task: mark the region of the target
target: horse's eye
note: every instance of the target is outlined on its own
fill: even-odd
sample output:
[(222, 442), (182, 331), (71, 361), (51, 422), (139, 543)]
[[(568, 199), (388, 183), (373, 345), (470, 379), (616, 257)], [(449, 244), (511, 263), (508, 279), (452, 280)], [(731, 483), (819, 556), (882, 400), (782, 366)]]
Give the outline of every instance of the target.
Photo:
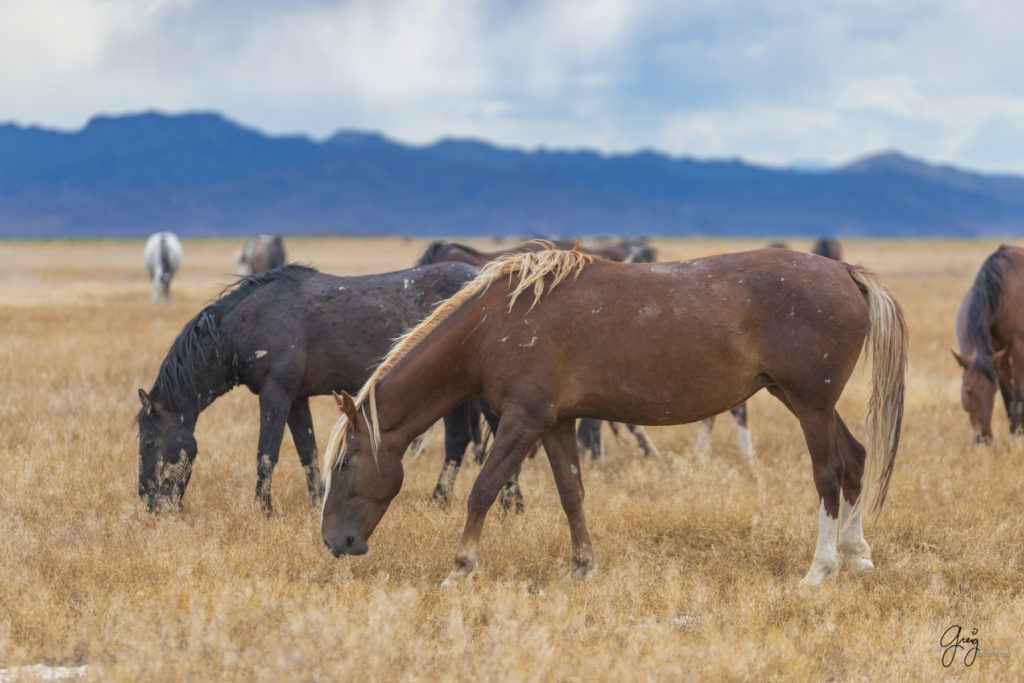
[(343, 470), (347, 469), (349, 465), (350, 460), (350, 456), (346, 455), (343, 459), (340, 466), (340, 469)]
[(147, 440), (143, 442), (143, 448), (146, 450), (151, 450), (155, 448), (157, 444), (155, 440)]

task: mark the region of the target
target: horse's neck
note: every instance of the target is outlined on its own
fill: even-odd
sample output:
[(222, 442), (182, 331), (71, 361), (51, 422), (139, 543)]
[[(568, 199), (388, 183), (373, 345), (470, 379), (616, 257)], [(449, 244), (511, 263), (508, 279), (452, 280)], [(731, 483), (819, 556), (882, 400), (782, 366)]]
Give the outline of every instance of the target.
[(188, 387), (179, 382), (165, 388), (174, 396), (164, 398), (164, 402), (175, 407), (183, 414), (195, 422), (199, 414), (221, 396), (239, 384), (237, 373), (231, 359), (227, 357), (228, 351), (224, 342), (216, 342), (208, 351), (205, 362), (197, 367), (194, 387)]
[(467, 348), (470, 342), (468, 333), (457, 324), (455, 329), (438, 330), (400, 361), (380, 382), (376, 390), (376, 400), (382, 436), (390, 435), (404, 446), (468, 398), (481, 392), (479, 381), (468, 362), (472, 355)]

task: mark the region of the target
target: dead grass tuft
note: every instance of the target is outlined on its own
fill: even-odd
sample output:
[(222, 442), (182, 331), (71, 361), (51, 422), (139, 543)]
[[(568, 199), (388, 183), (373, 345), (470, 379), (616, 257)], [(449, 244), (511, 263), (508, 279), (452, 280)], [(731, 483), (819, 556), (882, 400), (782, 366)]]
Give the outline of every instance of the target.
[[(544, 459), (528, 462), (521, 477), (528, 511), (518, 518), (491, 514), (484, 533), (478, 579), (447, 591), (438, 587), (450, 565), (475, 467), (467, 464), (457, 485), (453, 510), (439, 511), (426, 504), (440, 467), (442, 442), (434, 438), (422, 456), (407, 462), (406, 485), (376, 532), (368, 556), (335, 560), (323, 549), (293, 447), (287, 437), (274, 481), (275, 517), (263, 519), (251, 503), (255, 481), (256, 399), (239, 388), (201, 415), (197, 432), (200, 451), (182, 515), (162, 517), (146, 514), (137, 497), (136, 389), (151, 385), (161, 358), (182, 324), (232, 280), (234, 242), (211, 240), (185, 243), (186, 261), (168, 306), (151, 306), (141, 263), (142, 242), (4, 243), (5, 269), (0, 276), (0, 539), (0, 668), (36, 664), (90, 667), (88, 675), (109, 680), (242, 679), (246, 680), (429, 679), (929, 679), (964, 672), (962, 653), (954, 667), (943, 670), (938, 638), (951, 623), (977, 629), (981, 650), (1009, 652), (1009, 657), (978, 658), (971, 669), (988, 679), (1024, 679), (1024, 581), (1022, 445), (1009, 443), (1004, 415), (998, 415), (995, 447), (977, 448), (959, 404), (959, 373), (950, 353), (956, 307), (994, 242), (844, 242), (847, 257), (875, 269), (904, 306), (912, 333), (904, 436), (885, 510), (867, 533), (878, 570), (868, 577), (847, 576), (810, 594), (796, 588), (813, 554), (817, 516), (808, 460), (797, 422), (770, 396), (758, 395), (749, 406), (758, 472), (752, 472), (737, 450), (730, 419), (718, 419), (707, 464), (691, 455), (697, 425), (649, 430), (666, 457), (648, 461), (610, 434), (605, 463), (585, 463), (586, 506), (601, 571), (590, 581), (563, 583), (569, 560), (569, 533)], [(414, 262), (425, 244), (387, 240), (302, 239), (288, 242), (290, 257), (334, 273), (393, 270)], [(839, 409), (862, 437), (869, 380), (862, 368), (854, 376)], [(666, 259), (757, 246), (736, 242), (677, 241), (658, 244)], [(313, 401), (320, 445), (337, 415), (329, 397)]]

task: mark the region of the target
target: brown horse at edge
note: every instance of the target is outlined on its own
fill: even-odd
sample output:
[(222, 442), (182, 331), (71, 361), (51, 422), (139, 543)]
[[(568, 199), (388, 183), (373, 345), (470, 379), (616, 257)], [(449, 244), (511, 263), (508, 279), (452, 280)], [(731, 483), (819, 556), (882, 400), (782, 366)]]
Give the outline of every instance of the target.
[(1000, 391), (1009, 421), (1009, 432), (1016, 437), (1024, 433), (1024, 344), (1020, 341), (1024, 332), (1024, 312), (1019, 303), (1024, 295), (1024, 249), (1002, 244), (983, 264), (960, 306), (956, 320), (956, 332), (960, 352), (952, 352), (963, 371), (961, 401), (974, 429), (974, 443), (989, 444), (993, 443), (992, 420), (996, 388)]
[[(773, 248), (670, 263), (619, 264), (576, 252), (552, 250), (514, 255), (497, 260), (397, 343), (354, 399), (346, 394), (325, 455), (326, 490), (321, 516), (321, 537), (333, 555), (360, 554), (403, 482), (402, 455), (411, 440), (466, 397), (483, 393), (502, 419), (491, 451), (472, 488), (464, 530), (447, 583), (474, 576), (484, 517), (506, 481), (539, 436), (544, 444), (571, 532), (571, 577), (587, 576), (598, 567), (583, 512), (584, 493), (573, 423), (584, 416), (637, 424), (670, 425), (697, 421), (731, 408), (763, 387), (781, 400), (800, 422), (809, 451), (819, 504), (817, 549), (803, 583), (815, 586), (838, 569), (838, 548), (851, 571), (871, 571), (874, 566), (862, 531), (863, 501), (873, 493), (876, 515), (882, 508), (893, 469), (902, 419), (908, 331), (900, 307), (871, 271), (814, 255)], [(869, 451), (854, 438), (834, 408), (864, 346), (873, 356), (872, 391), (868, 409)], [(642, 306), (624, 292), (644, 292)]]

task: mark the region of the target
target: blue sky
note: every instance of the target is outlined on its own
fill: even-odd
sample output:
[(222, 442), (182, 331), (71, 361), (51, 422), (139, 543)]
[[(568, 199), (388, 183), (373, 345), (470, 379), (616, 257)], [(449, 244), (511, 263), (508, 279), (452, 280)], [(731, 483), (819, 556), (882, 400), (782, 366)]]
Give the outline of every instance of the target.
[(424, 143), (448, 136), (481, 138), (515, 147), (590, 148), (611, 152), (653, 149), (680, 156), (740, 158), (769, 165), (816, 162), (841, 163), (878, 150), (898, 149), (916, 157), (986, 171), (1024, 173), (1024, 3), (1010, 0), (584, 0), (470, 2), (447, 0), (0, 0), (0, 120), (77, 130), (96, 112), (215, 110), (267, 133), (304, 133), (320, 139), (342, 128), (378, 131), (403, 142)]

